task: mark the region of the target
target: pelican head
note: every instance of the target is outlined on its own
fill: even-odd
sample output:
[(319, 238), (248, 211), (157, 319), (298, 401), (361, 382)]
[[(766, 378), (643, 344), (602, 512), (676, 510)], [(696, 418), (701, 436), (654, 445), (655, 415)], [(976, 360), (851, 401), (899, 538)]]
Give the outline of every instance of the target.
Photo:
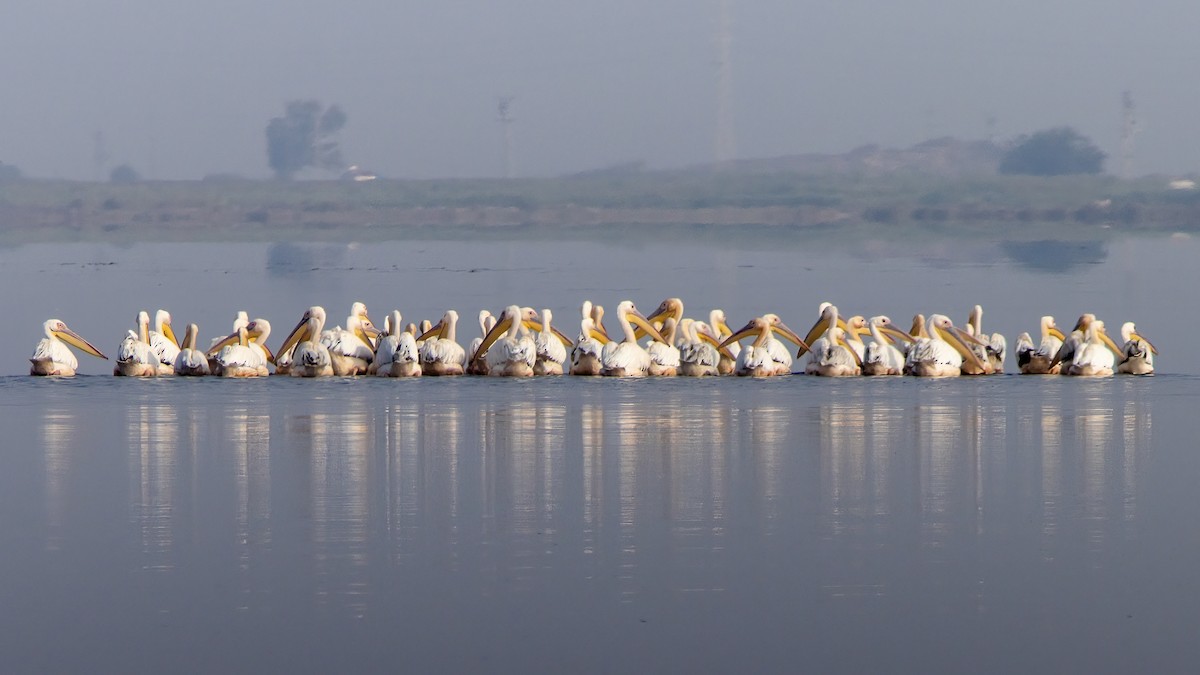
[(59, 339), (91, 355), (107, 360), (108, 358), (89, 342), (70, 329), (61, 319), (49, 319), (43, 323), (44, 333), (48, 339)]
[(801, 353), (810, 350), (808, 342), (800, 337), (791, 329), (784, 324), (778, 315), (769, 313), (762, 317), (769, 325), (771, 331), (783, 337), (791, 342), (799, 348)]
[(173, 331), (171, 323), (172, 319), (170, 313), (166, 310), (160, 309), (156, 311), (155, 322), (155, 330), (168, 339), (178, 347), (179, 341)]
[(319, 339), (321, 330), (324, 325), (326, 317), (325, 310), (319, 306), (313, 306), (306, 310), (297, 324), (285, 339), (278, 352), (283, 355), (291, 348), (301, 342)]

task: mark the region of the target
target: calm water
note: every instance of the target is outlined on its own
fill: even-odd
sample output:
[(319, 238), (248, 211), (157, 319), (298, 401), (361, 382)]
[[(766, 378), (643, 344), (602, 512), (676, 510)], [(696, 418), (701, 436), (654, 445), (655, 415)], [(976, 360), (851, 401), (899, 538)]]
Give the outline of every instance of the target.
[[(406, 671), (657, 672), (1188, 672), (1200, 661), (1198, 495), (1200, 358), (1182, 344), (1196, 319), (1178, 308), (1200, 279), (1191, 240), (1156, 240), (1051, 251), (1050, 261), (1017, 257), (1001, 245), (929, 250), (766, 248), (760, 245), (600, 247), (570, 243), (425, 243), (405, 262), (403, 245), (292, 248), (206, 245), (24, 247), (0, 252), (9, 325), (0, 335), (8, 377), (0, 377), (0, 654), (9, 672), (393, 672)], [(54, 314), (111, 350), (139, 308), (171, 307), (178, 321), (225, 327), (239, 307), (271, 318), (282, 333), (309, 303), (338, 307), (363, 298), (378, 315), (396, 305), (410, 318), (521, 302), (551, 306), (567, 317), (583, 296), (611, 304), (630, 296), (648, 309), (670, 293), (700, 307), (725, 306), (734, 323), (771, 308), (802, 330), (825, 297), (865, 314), (947, 311), (957, 318), (980, 301), (991, 330), (1031, 330), (1043, 312), (1071, 318), (1086, 308), (1115, 323), (1130, 317), (1160, 346), (1160, 376), (1097, 380), (1007, 376), (956, 381), (779, 379), (630, 382), (568, 378), (541, 380), (130, 381), (105, 375), (108, 364), (81, 356), (83, 377), (59, 382), (20, 377), (43, 319)]]
[(390, 671), (401, 670), (943, 672), (1180, 672), (1200, 661), (1195, 572), (1200, 564), (1196, 378), (1177, 376), (1089, 381), (1011, 377), (954, 381), (876, 380), (538, 381), (129, 381), (97, 376), (62, 382), (0, 380), (0, 412), (7, 438), (0, 468), (1, 654), (12, 671)]

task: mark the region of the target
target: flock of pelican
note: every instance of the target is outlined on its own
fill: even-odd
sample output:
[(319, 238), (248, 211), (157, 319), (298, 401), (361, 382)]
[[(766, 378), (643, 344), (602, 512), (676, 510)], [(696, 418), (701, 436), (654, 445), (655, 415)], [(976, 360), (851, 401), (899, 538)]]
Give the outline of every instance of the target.
[[(143, 310), (117, 350), (114, 375), (137, 377), (186, 376), (262, 377), (272, 374), (305, 377), (370, 375), (388, 377), (480, 375), (516, 377), (571, 374), (626, 377), (734, 375), (762, 377), (800, 373), (819, 376), (899, 376), (944, 377), (1004, 373), (1007, 343), (1003, 336), (982, 331), (982, 308), (976, 304), (962, 328), (942, 314), (917, 315), (908, 331), (897, 328), (887, 316), (842, 316), (832, 303), (821, 303), (814, 326), (802, 338), (773, 313), (754, 318), (736, 331), (729, 329), (723, 310), (713, 309), (705, 321), (685, 317), (683, 301), (671, 297), (646, 316), (629, 299), (618, 304), (615, 317), (619, 330), (614, 336), (604, 328), (604, 308), (584, 300), (575, 340), (553, 327), (551, 310), (510, 305), (497, 315), (485, 310), (479, 313), (480, 334), (465, 350), (457, 341), (458, 312), (448, 310), (437, 323), (403, 324), (400, 311), (393, 311), (378, 330), (361, 301), (353, 304), (344, 325), (326, 331), (326, 312), (320, 305), (308, 308), (274, 353), (266, 346), (272, 330), (269, 321), (239, 311), (230, 334), (213, 339), (207, 349), (197, 348), (198, 326), (189, 324), (180, 343), (167, 310), (157, 310), (152, 328), (149, 313)], [(1104, 322), (1084, 313), (1068, 335), (1059, 330), (1052, 316), (1042, 317), (1039, 343), (1023, 332), (1016, 340), (1015, 353), (1019, 373), (1106, 376), (1116, 373), (1153, 374), (1155, 349), (1130, 322), (1122, 325), (1120, 346), (1107, 335)], [(31, 358), (33, 375), (72, 376), (79, 365), (69, 345), (98, 358), (109, 358), (57, 318), (44, 322), (44, 335)], [(779, 337), (795, 346), (799, 365)]]

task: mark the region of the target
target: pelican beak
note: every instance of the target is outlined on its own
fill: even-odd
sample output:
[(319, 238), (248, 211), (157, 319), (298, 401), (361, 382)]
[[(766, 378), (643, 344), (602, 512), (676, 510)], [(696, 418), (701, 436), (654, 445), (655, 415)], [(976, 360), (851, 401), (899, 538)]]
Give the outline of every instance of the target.
[(890, 339), (894, 343), (899, 341), (903, 341), (911, 344), (915, 342), (915, 338), (909, 334), (889, 326), (881, 326), (880, 331), (885, 337)]
[(754, 320), (753, 320), (745, 326), (732, 334), (718, 345), (718, 349), (727, 349), (729, 345), (751, 335), (758, 334), (761, 330)]
[(991, 365), (985, 365), (974, 352), (967, 343), (966, 337), (970, 337), (964, 332), (956, 328), (948, 330), (938, 325), (936, 329), (940, 335), (946, 342), (962, 356), (964, 360), (969, 362), (982, 372), (991, 372)]
[[(627, 313), (626, 317), (629, 321), (642, 329), (644, 335), (648, 335), (658, 342), (667, 343), (666, 339), (662, 335), (638, 310), (634, 309)], [(639, 337), (635, 328), (635, 338)]]
[(699, 339), (712, 345), (719, 351), (721, 355), (733, 359), (735, 358), (728, 348), (723, 346), (722, 342), (709, 332), (706, 326), (705, 328), (696, 330), (696, 334)]
[(1061, 341), (1064, 341), (1068, 338), (1062, 332), (1062, 331), (1055, 326), (1051, 326), (1048, 331), (1049, 335), (1053, 336)]
[(213, 345), (206, 353), (207, 356), (213, 356), (225, 347), (238, 343), (240, 339), (237, 331), (223, 338), (220, 342)]
[(89, 342), (67, 327), (63, 330), (52, 331), (58, 338), (91, 355), (107, 360), (109, 359)]
[(263, 344), (259, 346), (261, 346), (266, 353), (268, 362), (273, 365), (275, 364), (275, 356), (267, 345)]
[(858, 354), (844, 337), (840, 337), (838, 341), (841, 346), (848, 350), (854, 359), (858, 367), (861, 368), (863, 364), (861, 359)]
[(427, 331), (416, 337), (416, 341), (422, 341), (427, 340), (433, 337), (442, 337), (443, 325), (443, 321), (440, 321)]
[(551, 326), (551, 331), (562, 343), (566, 347), (570, 347), (574, 346), (574, 341), (572, 340), (566, 335), (553, 326)]
[(608, 336), (592, 327), (589, 331), (589, 336), (593, 339), (597, 340), (601, 345), (609, 344), (611, 340)]
[(799, 348), (798, 355), (810, 350), (809, 343), (805, 340), (801, 339), (797, 334), (781, 322), (772, 325), (772, 331), (790, 341)]
[(164, 336), (168, 338), (175, 346), (179, 347), (179, 341), (174, 333), (170, 323), (165, 321), (163, 324), (163, 332)]
[[(821, 337), (828, 330), (828, 319), (822, 316), (815, 322), (806, 335), (803, 340), (795, 343), (801, 346), (797, 354), (797, 359), (806, 352), (810, 350), (808, 346)], [(836, 325), (843, 330), (849, 332), (849, 330), (843, 319), (839, 315)]]
[(490, 347), (503, 335), (511, 328), (513, 320), (510, 316), (504, 316), (501, 320), (496, 323), (483, 339), (472, 358), (472, 362), (477, 362), (485, 355)]
[[(308, 318), (307, 313), (287, 336), (279, 349), (279, 354), (285, 354), (298, 343), (303, 341), (312, 339), (314, 336), (309, 335), (308, 326)], [(232, 338), (235, 342), (237, 338), (237, 332), (222, 341), (221, 345), (223, 345)]]
[(1146, 343), (1152, 353), (1157, 355), (1158, 353), (1157, 349), (1153, 345), (1152, 343), (1138, 333), (1135, 332), (1130, 335), (1131, 340), (1141, 341)]

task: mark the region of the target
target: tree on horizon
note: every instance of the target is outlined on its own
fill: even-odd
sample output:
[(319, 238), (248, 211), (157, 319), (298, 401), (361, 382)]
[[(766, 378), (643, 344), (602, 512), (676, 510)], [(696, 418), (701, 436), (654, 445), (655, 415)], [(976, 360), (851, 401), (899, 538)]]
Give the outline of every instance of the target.
[(326, 109), (318, 100), (291, 100), (286, 104), (284, 116), (271, 119), (266, 128), (268, 162), (276, 177), (282, 180), (290, 180), (300, 171), (307, 168), (338, 170), (343, 169), (341, 154), (335, 135), (345, 126), (347, 116), (338, 105), (331, 105)]
[(1096, 174), (1101, 172), (1106, 155), (1087, 138), (1070, 127), (1065, 126), (1040, 131), (1019, 138), (1003, 157), (998, 168), (1000, 174), (1047, 176), (1082, 174)]

